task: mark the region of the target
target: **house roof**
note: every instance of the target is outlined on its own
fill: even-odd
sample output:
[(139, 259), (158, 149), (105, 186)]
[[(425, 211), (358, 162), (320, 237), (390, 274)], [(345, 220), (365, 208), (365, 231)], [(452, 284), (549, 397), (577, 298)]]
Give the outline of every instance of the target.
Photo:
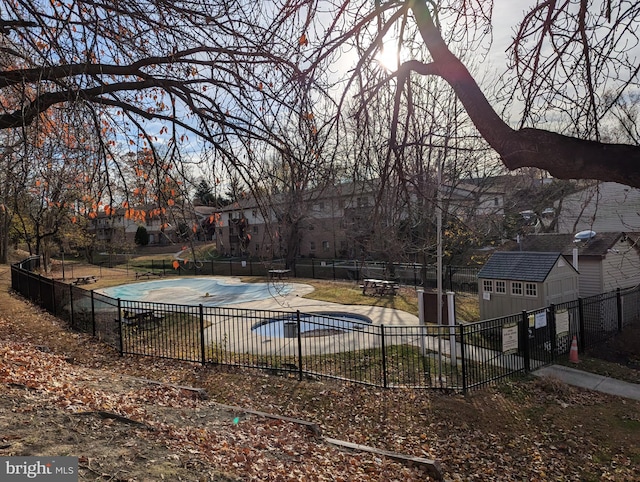
[(495, 252), (480, 271), (477, 278), (485, 278), (537, 282), (544, 282), (555, 265), (558, 259), (562, 254), (559, 252), (535, 252), (513, 251)]
[[(554, 233), (536, 234), (525, 236), (520, 239), (520, 244), (512, 245), (509, 249), (513, 251), (544, 252), (559, 252), (566, 256), (571, 256), (574, 248), (578, 248), (578, 254), (581, 256), (605, 256), (609, 250), (622, 238), (627, 235), (622, 232), (598, 232), (596, 236), (586, 242), (576, 243), (573, 234), (558, 234)], [(637, 236), (629, 236), (635, 239)]]

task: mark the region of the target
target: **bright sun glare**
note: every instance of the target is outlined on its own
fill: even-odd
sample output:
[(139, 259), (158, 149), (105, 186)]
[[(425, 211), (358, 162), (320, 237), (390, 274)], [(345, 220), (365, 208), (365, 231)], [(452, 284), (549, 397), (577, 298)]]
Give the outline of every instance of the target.
[(390, 71), (394, 71), (398, 69), (398, 54), (396, 46), (388, 43), (385, 43), (383, 47), (377, 54), (375, 58), (380, 65), (386, 70)]

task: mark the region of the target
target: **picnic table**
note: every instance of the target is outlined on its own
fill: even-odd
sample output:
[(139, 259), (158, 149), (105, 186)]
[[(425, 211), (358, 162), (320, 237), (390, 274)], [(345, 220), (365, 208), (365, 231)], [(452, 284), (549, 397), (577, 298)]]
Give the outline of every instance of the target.
[(126, 325), (139, 327), (145, 329), (150, 329), (156, 326), (159, 326), (160, 322), (164, 319), (164, 316), (156, 314), (154, 310), (141, 309), (143, 310), (134, 309), (132, 310), (124, 310), (123, 313), (124, 322)]
[(272, 269), (268, 271), (268, 272), (271, 279), (277, 279), (281, 280), (284, 279), (288, 279), (290, 271), (292, 270), (288, 269)]
[(388, 295), (395, 295), (399, 288), (399, 284), (397, 282), (389, 280), (371, 279), (364, 279), (363, 284), (359, 286), (363, 289), (363, 295), (381, 296)]
[(75, 285), (79, 285), (84, 284), (94, 283), (98, 281), (98, 278), (95, 276), (79, 276), (81, 277), (77, 277), (75, 281), (73, 281), (74, 286)]

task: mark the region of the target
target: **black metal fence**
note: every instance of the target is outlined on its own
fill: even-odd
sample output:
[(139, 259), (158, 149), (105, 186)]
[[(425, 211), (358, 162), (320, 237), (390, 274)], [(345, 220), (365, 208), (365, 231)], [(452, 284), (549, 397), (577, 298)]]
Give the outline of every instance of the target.
[(576, 336), (582, 351), (622, 331), (626, 326), (637, 322), (640, 311), (640, 292), (638, 288), (613, 292), (496, 319), (452, 326), (402, 326), (367, 323), (346, 313), (309, 313), (212, 307), (120, 300), (44, 277), (14, 264), (11, 268), (13, 289), (58, 317), (66, 320), (73, 329), (88, 333), (117, 348), (122, 355), (128, 354), (166, 358), (198, 363), (249, 367), (300, 378), (311, 376), (331, 378), (384, 387), (416, 387), (465, 391), (517, 376), (550, 363), (569, 352), (572, 339)]
[[(433, 288), (437, 286), (437, 266), (414, 263), (390, 263), (371, 261), (345, 260), (324, 260), (312, 258), (299, 258), (290, 272), (290, 276), (296, 278), (335, 280), (360, 280), (364, 278), (392, 279), (406, 286)], [(106, 267), (126, 266), (130, 269), (140, 273), (153, 273), (165, 276), (206, 276), (210, 275), (223, 276), (268, 276), (271, 269), (284, 267), (284, 262), (280, 260), (258, 261), (250, 259), (231, 258), (224, 260), (193, 261), (149, 260), (129, 260), (114, 255), (100, 264)], [(478, 293), (477, 276), (480, 268), (447, 265), (442, 268), (442, 281), (444, 289), (461, 292)]]

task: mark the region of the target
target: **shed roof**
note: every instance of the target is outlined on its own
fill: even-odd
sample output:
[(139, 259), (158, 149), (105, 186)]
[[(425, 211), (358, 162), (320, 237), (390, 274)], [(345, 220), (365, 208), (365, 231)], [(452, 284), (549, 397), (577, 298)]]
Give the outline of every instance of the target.
[(611, 248), (626, 234), (621, 232), (604, 232), (602, 233), (597, 233), (595, 237), (584, 243), (575, 243), (574, 234), (564, 234), (550, 233), (529, 235), (521, 238), (520, 245), (516, 245), (511, 248), (514, 250), (520, 250), (530, 252), (559, 252), (566, 256), (572, 255), (573, 249), (578, 247), (580, 256), (605, 256), (610, 248)]
[(497, 252), (492, 255), (478, 274), (478, 278), (484, 278), (536, 282), (544, 282), (561, 255), (561, 252), (535, 252), (511, 251), (509, 252)]

